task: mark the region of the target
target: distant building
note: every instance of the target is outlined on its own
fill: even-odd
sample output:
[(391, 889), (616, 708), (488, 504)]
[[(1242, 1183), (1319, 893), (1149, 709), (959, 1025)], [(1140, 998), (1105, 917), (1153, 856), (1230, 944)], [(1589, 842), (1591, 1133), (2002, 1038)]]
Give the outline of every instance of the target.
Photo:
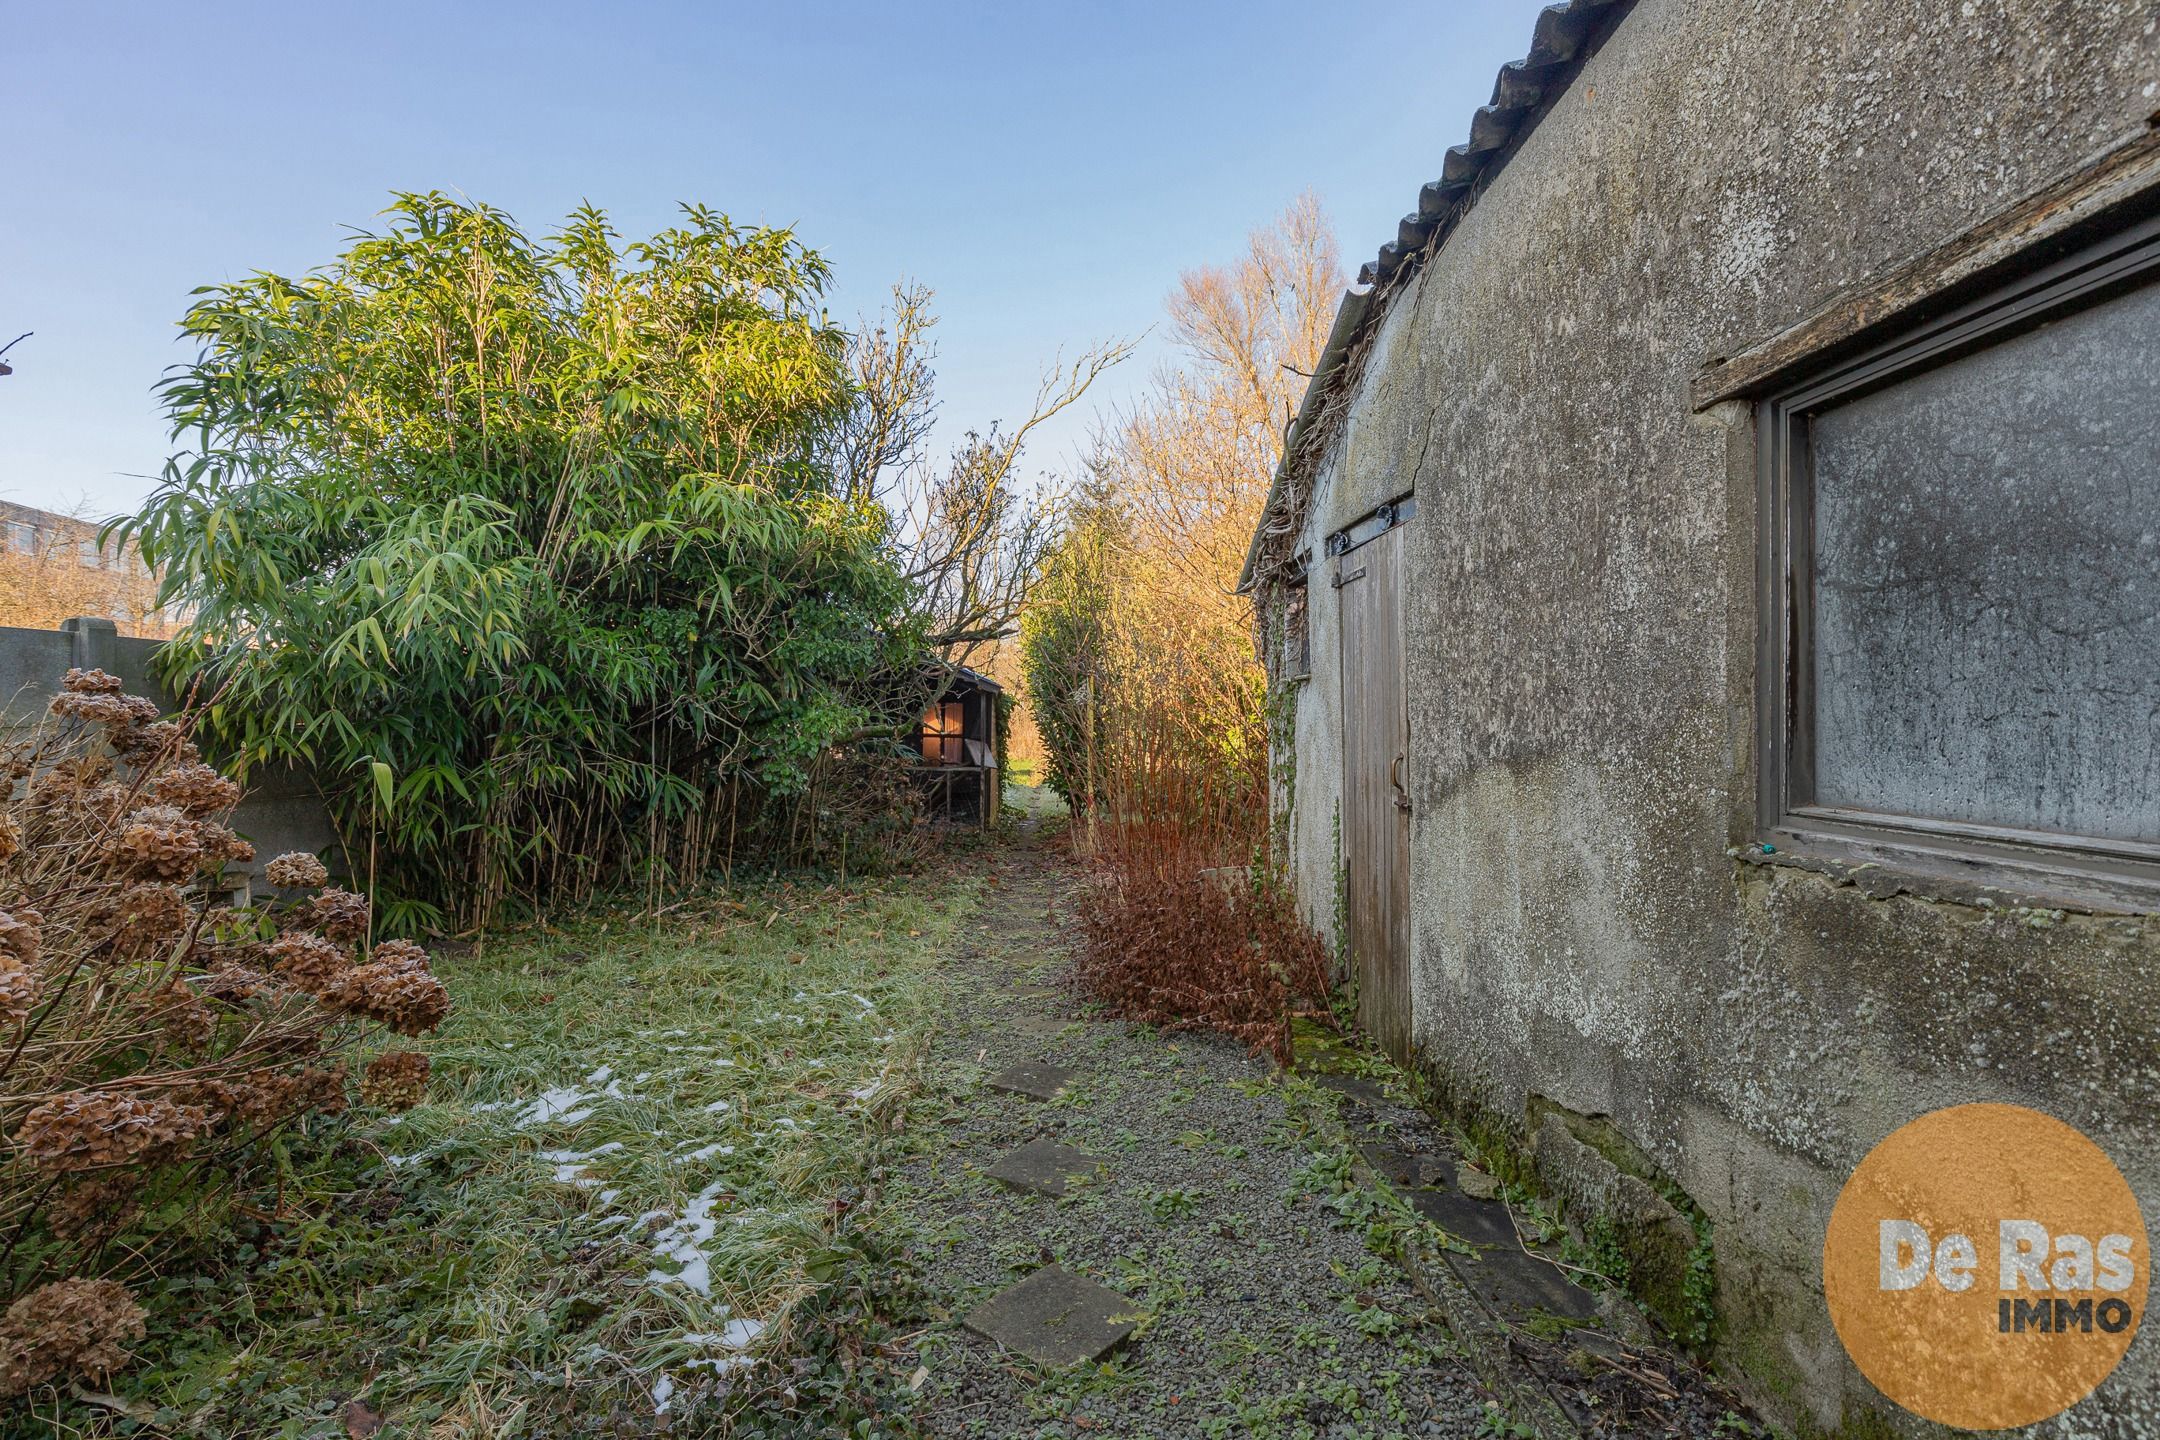
[(158, 606), (158, 578), (133, 546), (100, 545), (97, 522), (0, 500), (0, 626), (51, 630), (70, 617), (94, 616), (112, 620), (123, 636), (171, 638), (184, 617)]

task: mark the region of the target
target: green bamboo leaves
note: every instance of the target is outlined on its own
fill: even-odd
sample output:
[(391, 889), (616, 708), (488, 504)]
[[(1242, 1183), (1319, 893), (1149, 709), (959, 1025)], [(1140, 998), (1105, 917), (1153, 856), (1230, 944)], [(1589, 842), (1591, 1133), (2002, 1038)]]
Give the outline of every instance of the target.
[(177, 450), (143, 513), (123, 523), (195, 618), (171, 653), (177, 681), (218, 697), (208, 737), (238, 764), (307, 763), (326, 785), (356, 870), (372, 864), (394, 915), (413, 925), (482, 922), (504, 905), (538, 906), (614, 880), (672, 878), (737, 847), (800, 833), (777, 813), (831, 748), (900, 722), (890, 681), (922, 653), (883, 507), (853, 495), (822, 458), (852, 402), (844, 336), (822, 316), (826, 264), (785, 230), (743, 229), (703, 206), (647, 240), (626, 244), (590, 206), (539, 240), (490, 207), (434, 193), (398, 195), (380, 231), (359, 233), (330, 265), (297, 278), (264, 274), (200, 290), (180, 326), (199, 349), (162, 387)]

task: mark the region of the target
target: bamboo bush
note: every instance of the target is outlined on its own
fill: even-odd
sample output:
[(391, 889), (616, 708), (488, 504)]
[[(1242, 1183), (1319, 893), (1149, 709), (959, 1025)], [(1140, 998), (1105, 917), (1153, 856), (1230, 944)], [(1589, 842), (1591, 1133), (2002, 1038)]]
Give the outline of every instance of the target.
[(410, 1036), (436, 1028), (449, 1006), (421, 948), (398, 939), (369, 945), (370, 909), (361, 896), (326, 886), (327, 870), (314, 855), (278, 856), (266, 869), (288, 898), (242, 910), (219, 904), (221, 869), (253, 854), (226, 822), (242, 788), (202, 761), (185, 721), (170, 720), (101, 671), (70, 671), (47, 724), (3, 753), (10, 789), (0, 812), (0, 1235), (0, 1398), (66, 1379), (101, 1380), (142, 1336), (144, 1315), (127, 1287), (208, 1231), (211, 1211), (242, 1198), (258, 1178), (253, 1160), (266, 1140), (312, 1116), (343, 1111), (356, 1085), (376, 1103), (410, 1106), (427, 1080), (424, 1056), (390, 1050), (355, 1077), (348, 1072), (354, 1045), (383, 1030)]
[(575, 902), (604, 886), (669, 885), (747, 852), (765, 861), (818, 858), (837, 844), (864, 766), (896, 764), (924, 639), (883, 507), (833, 469), (831, 437), (854, 413), (847, 338), (819, 308), (828, 266), (784, 229), (741, 228), (702, 206), (643, 242), (626, 242), (590, 207), (538, 239), (497, 210), (435, 194), (407, 194), (327, 268), (301, 276), (260, 275), (203, 290), (181, 325), (199, 351), (162, 389), (179, 451), (142, 514), (119, 527), (167, 577), (169, 602), (196, 607), (173, 655), (173, 682), (218, 692), (200, 723), (237, 765), (296, 761), (321, 778), (348, 855), (366, 858), (382, 925), (404, 934)]

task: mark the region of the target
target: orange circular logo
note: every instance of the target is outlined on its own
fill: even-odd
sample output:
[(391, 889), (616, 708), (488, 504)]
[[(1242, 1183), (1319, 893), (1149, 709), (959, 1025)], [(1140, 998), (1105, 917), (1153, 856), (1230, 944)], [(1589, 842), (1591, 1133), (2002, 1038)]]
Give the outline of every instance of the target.
[(2058, 1414), (2091, 1393), (2122, 1359), (2142, 1318), (2151, 1266), (2147, 1237), (2136, 1198), (2109, 1156), (2077, 1129), (2035, 1110), (2003, 1104), (1972, 1104), (1931, 1112), (1896, 1130), (1869, 1153), (1840, 1193), (1824, 1243), (1824, 1290), (1837, 1332), (1857, 1366), (1886, 1397), (1929, 1420), (1963, 1429), (1992, 1430), (2031, 1424)]

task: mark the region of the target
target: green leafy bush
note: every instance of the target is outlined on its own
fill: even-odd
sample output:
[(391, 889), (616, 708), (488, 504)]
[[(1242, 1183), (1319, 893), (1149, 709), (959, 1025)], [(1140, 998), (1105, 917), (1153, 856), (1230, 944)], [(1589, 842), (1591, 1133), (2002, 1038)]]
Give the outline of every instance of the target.
[(349, 857), (377, 883), (380, 923), (406, 932), (576, 899), (607, 883), (662, 884), (750, 848), (771, 859), (813, 855), (866, 793), (882, 808), (900, 794), (862, 773), (890, 765), (922, 643), (883, 507), (835, 474), (830, 440), (853, 404), (846, 338), (818, 308), (828, 267), (784, 230), (742, 229), (703, 207), (645, 241), (627, 244), (588, 206), (538, 240), (498, 211), (433, 193), (399, 195), (382, 233), (362, 233), (329, 267), (298, 277), (263, 274), (202, 290), (181, 327), (201, 348), (162, 388), (179, 452), (142, 514), (121, 527), (167, 575), (168, 599), (197, 608), (172, 656), (173, 680), (202, 698), (205, 741), (239, 765), (299, 761), (322, 778)]

